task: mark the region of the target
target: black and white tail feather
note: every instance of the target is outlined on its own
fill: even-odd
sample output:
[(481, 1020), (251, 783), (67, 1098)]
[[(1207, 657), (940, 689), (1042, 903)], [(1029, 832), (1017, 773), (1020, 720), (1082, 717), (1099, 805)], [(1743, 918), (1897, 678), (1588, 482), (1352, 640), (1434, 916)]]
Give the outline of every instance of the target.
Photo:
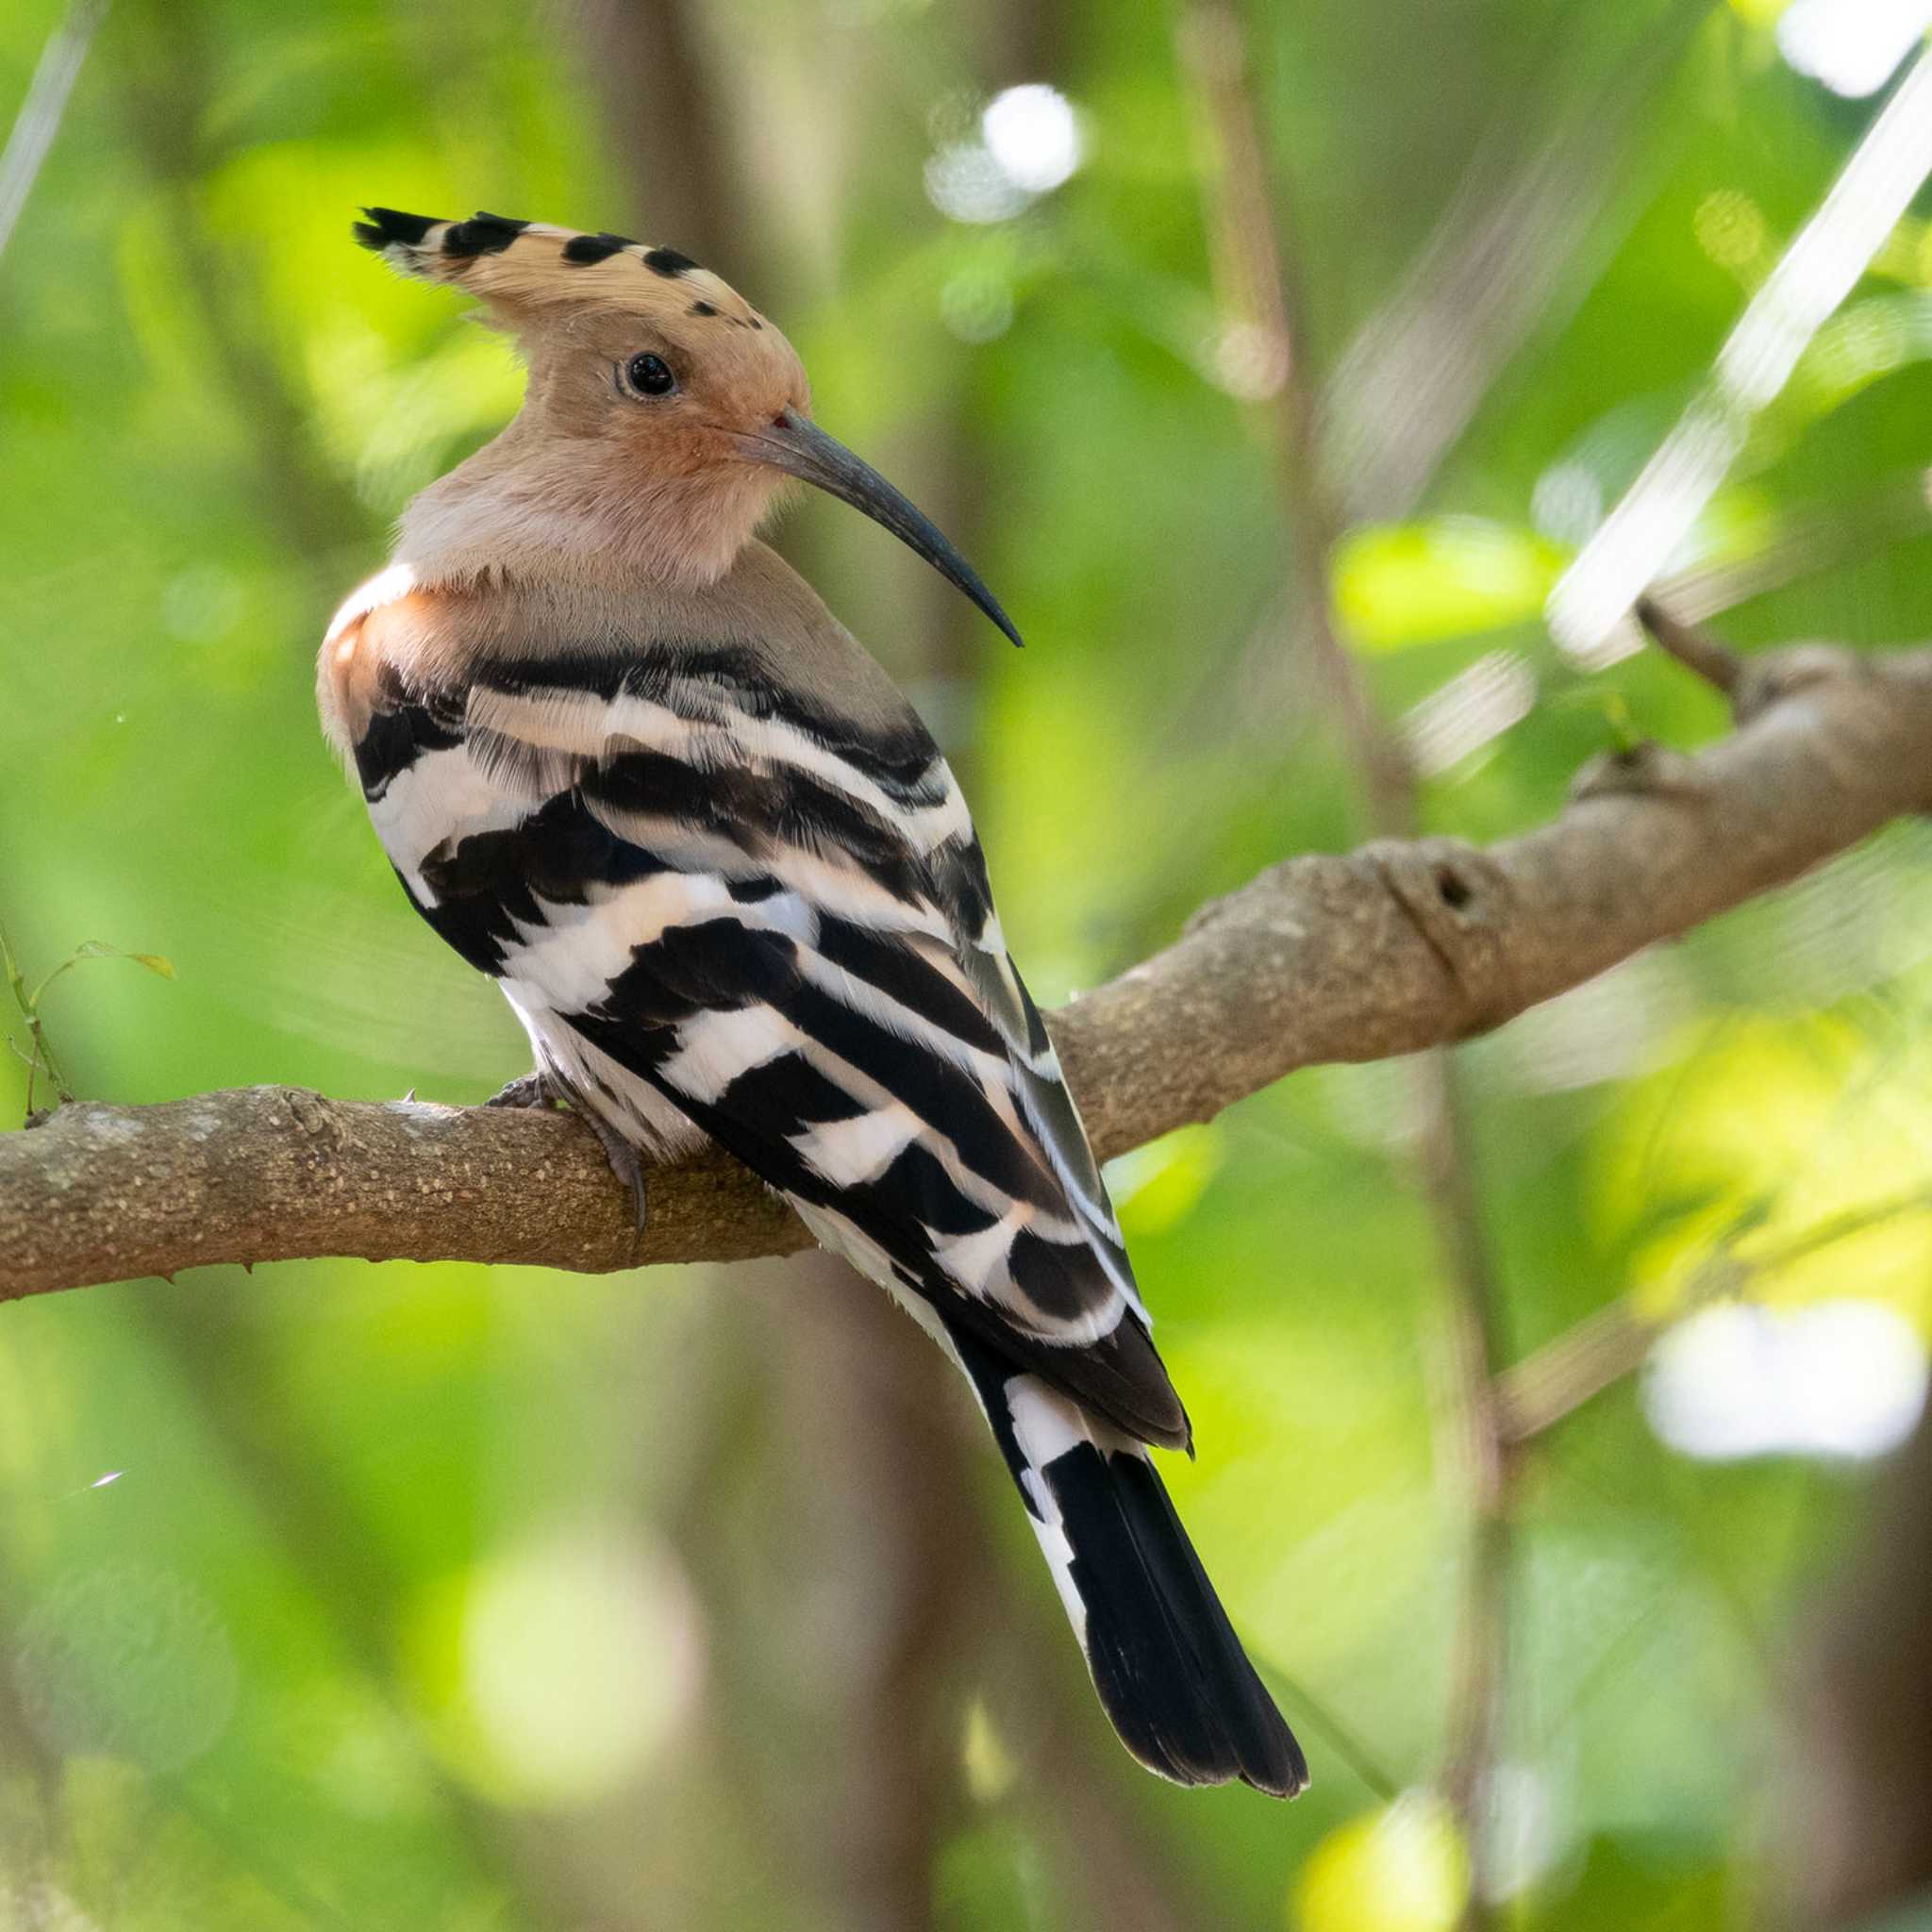
[(1147, 1768), (1180, 1785), (1218, 1784), (1238, 1777), (1266, 1793), (1292, 1797), (1308, 1782), (1305, 1758), (1240, 1644), (1143, 1445), (1088, 1414), (1035, 1374), (1022, 1373), (973, 1336), (956, 1332), (949, 1337), (1013, 1474), (1107, 1713), (1131, 1754)]

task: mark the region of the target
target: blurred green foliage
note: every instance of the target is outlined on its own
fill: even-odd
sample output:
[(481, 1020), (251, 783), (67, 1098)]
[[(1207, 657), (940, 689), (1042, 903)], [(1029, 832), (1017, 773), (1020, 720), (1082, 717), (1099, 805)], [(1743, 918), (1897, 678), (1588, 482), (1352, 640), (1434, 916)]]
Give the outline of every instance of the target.
[[(1348, 775), (1280, 612), (1291, 553), (1274, 474), (1268, 411), (1231, 393), (1204, 215), (1202, 121), (1162, 8), (1013, 1), (543, 7), (119, 0), (0, 264), (0, 916), (30, 982), (88, 941), (167, 958), (172, 979), (104, 968), (64, 976), (42, 1010), (67, 1081), (126, 1102), (259, 1081), (474, 1101), (523, 1068), (522, 1036), (494, 993), (421, 929), (313, 717), (312, 650), (333, 604), (379, 560), (408, 494), (491, 433), (516, 404), (518, 375), (451, 296), (402, 286), (347, 238), (354, 207), (489, 208), (690, 245), (773, 310), (812, 370), (819, 414), (958, 529), (1033, 647), (1010, 654), (879, 534), (815, 506), (785, 535), (840, 610), (917, 692), (971, 784), (1014, 948), (1044, 1002), (1091, 985), (1168, 941), (1202, 899), (1303, 848), (1356, 836)], [(1099, 1922), (1095, 1866), (1123, 1861), (1150, 1924), (1304, 1925), (1307, 1932), (1435, 1932), (1453, 1917), (1467, 1863), (1423, 1797), (1441, 1747), (1462, 1509), (1431, 1420), (1439, 1265), (1405, 1160), (1404, 1089), (1396, 1069), (1317, 1069), (1134, 1158), (1116, 1176), (1141, 1277), (1197, 1427), (1200, 1462), (1169, 1477), (1228, 1607), (1303, 1730), (1318, 1780), (1284, 1811), (1239, 1792), (1175, 1792), (1113, 1752), (991, 1457), (935, 1473), (924, 1507), (958, 1529), (988, 1630), (1047, 1654), (1048, 1710), (1007, 1682), (993, 1640), (881, 1690), (866, 1651), (898, 1640), (871, 1613), (900, 1590), (864, 1467), (823, 1460), (841, 1420), (892, 1399), (964, 1417), (941, 1364), (888, 1400), (844, 1343), (876, 1318), (775, 1267), (581, 1280), (526, 1271), (325, 1262), (213, 1273), (7, 1307), (0, 1321), (0, 1924), (224, 1931), (896, 1923), (857, 1902), (867, 1808), (924, 1791), (940, 1924), (1072, 1928)], [(1586, 679), (1543, 637), (1541, 600), (1706, 370), (1747, 292), (1817, 202), (1869, 115), (1775, 56), (1774, 5), (1273, 4), (1256, 9), (1257, 78), (1316, 355), (1328, 371), (1395, 292), (1444, 219), (1508, 213), (1510, 185), (1545, 166), (1552, 200), (1520, 218), (1551, 273), (1419, 498), (1370, 508), (1333, 558), (1334, 602), (1393, 719), (1500, 663), (1526, 694), (1428, 775), (1432, 825), (1491, 838), (1544, 818), (1624, 720), (1689, 746), (1723, 726), (1716, 701), (1649, 653)], [(1932, 848), (1903, 829), (1468, 1050), (1483, 1211), (1518, 1353), (1629, 1293), (1660, 1319), (1692, 1294), (1714, 1256), (1772, 1301), (1876, 1297), (1932, 1332), (1926, 1006)], [(1675, 1455), (1622, 1384), (1541, 1443), (1525, 1491), (1503, 1792), (1510, 1924), (1668, 1928), (1734, 1924), (1762, 1888), (1778, 1657), (1842, 1547), (1857, 1485), (1840, 1470), (1788, 1458), (1709, 1466)], [(1746, 645), (1829, 635), (1859, 645), (1932, 631), (1919, 468), (1932, 421), (1932, 224), (1915, 217), (1825, 331), (1699, 527), (1685, 567), (1736, 575), (1726, 631)], [(927, 197), (928, 168), (998, 87), (1047, 79), (1074, 101), (1085, 139), (1073, 178), (1007, 218), (950, 221)], [(0, 114), (22, 97), (61, 8), (23, 0), (0, 17)], [(702, 93), (631, 91), (631, 75), (679, 61)], [(0, 1061), (0, 1121), (24, 1110), (26, 1075)]]

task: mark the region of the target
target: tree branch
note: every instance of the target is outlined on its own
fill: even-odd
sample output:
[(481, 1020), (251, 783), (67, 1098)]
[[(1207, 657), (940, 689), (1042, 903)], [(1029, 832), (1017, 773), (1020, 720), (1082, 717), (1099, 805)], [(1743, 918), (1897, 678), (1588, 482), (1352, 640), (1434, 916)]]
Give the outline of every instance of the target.
[[(1753, 658), (1740, 729), (1693, 758), (1647, 747), (1591, 767), (1571, 805), (1548, 825), (1484, 850), (1448, 839), (1374, 842), (1355, 853), (1291, 858), (1197, 914), (1180, 941), (1054, 1015), (1051, 1026), (1102, 1158), (1198, 1120), (1311, 1062), (1372, 1060), (1469, 1038), (1842, 851), (1896, 816), (1932, 809), (1932, 648), (1868, 658), (1812, 645)], [(774, 1196), (722, 1155), (655, 1172), (649, 1226), (640, 1234), (590, 1132), (567, 1116), (402, 1103), (358, 1105), (285, 1088), (258, 1088), (145, 1107), (73, 1104), (32, 1131), (0, 1136), (0, 1296), (10, 1297), (212, 1263), (326, 1256), (520, 1262), (594, 1272), (650, 1262), (740, 1259), (805, 1247), (806, 1233)]]

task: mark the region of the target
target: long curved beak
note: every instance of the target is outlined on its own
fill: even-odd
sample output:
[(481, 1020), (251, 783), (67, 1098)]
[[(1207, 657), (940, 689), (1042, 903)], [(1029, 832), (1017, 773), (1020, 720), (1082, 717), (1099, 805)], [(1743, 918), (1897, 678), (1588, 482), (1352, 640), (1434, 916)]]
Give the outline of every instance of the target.
[(906, 497), (864, 461), (798, 411), (788, 408), (766, 427), (733, 438), (742, 456), (770, 465), (830, 492), (880, 524), (932, 565), (971, 599), (1017, 646), (1024, 641), (990, 590), (946, 537)]

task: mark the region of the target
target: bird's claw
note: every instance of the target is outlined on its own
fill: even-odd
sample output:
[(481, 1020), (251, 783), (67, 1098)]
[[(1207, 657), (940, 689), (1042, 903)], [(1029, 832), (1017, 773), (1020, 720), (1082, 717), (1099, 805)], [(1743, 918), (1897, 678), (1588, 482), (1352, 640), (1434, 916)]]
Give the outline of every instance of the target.
[(594, 1112), (581, 1108), (575, 1110), (597, 1137), (612, 1171), (630, 1191), (634, 1206), (636, 1230), (641, 1233), (648, 1226), (648, 1208), (645, 1180), (638, 1150), (615, 1129)]
[[(599, 1141), (613, 1173), (629, 1191), (633, 1199), (637, 1230), (641, 1233), (647, 1224), (647, 1198), (641, 1162), (635, 1147), (591, 1108), (577, 1104), (569, 1109), (584, 1121)], [(540, 1069), (509, 1082), (485, 1103), (486, 1107), (523, 1109), (560, 1108), (570, 1104), (570, 1094), (547, 1073)]]

